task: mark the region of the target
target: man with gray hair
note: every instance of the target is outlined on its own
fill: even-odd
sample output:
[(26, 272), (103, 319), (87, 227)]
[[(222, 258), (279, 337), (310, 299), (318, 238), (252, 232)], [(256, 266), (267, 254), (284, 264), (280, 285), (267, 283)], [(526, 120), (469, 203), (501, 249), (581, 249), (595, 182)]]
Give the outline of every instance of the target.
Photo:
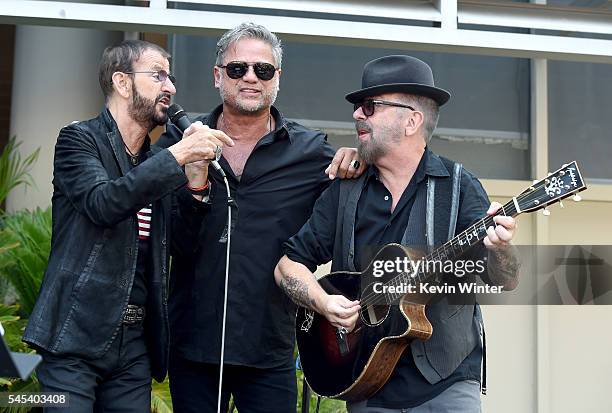
[[(223, 102), (200, 121), (211, 128), (221, 130), (233, 139), (235, 146), (225, 148), (219, 162), (227, 174), (232, 200), (231, 245), (228, 245), (227, 204), (224, 182), (218, 172), (203, 165), (200, 171), (190, 176), (193, 195), (207, 200), (199, 210), (193, 210), (193, 214), (179, 216), (176, 222), (182, 245), (174, 257), (171, 281), (170, 309), (172, 350), (170, 364), (170, 382), (174, 409), (178, 412), (216, 412), (221, 348), (226, 248), (230, 249), (227, 321), (225, 347), (222, 411), (226, 411), (231, 393), (240, 412), (284, 413), (295, 411), (297, 390), (293, 356), (295, 306), (274, 283), (273, 270), (282, 253), (282, 244), (294, 234), (307, 219), (317, 198), (336, 175), (342, 178), (357, 176), (364, 168), (357, 163), (358, 155), (355, 149), (340, 149), (335, 155), (323, 132), (311, 130), (287, 119), (273, 106), (278, 92), (282, 61), (281, 41), (262, 25), (244, 23), (224, 34), (217, 43), (217, 56), (213, 72), (215, 85)], [(170, 126), (160, 145), (175, 142), (181, 134)]]

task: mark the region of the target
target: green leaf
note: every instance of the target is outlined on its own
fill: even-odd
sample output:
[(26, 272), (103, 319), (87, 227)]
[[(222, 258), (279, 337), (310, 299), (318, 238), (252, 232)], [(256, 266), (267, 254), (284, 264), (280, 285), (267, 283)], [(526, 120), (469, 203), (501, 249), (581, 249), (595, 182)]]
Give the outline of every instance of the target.
[(173, 411), (168, 378), (164, 382), (160, 383), (154, 381), (152, 382), (151, 403), (151, 413), (172, 413)]
[[(14, 393), (35, 392), (39, 392), (40, 388), (39, 384), (35, 375), (32, 375), (32, 377), (25, 381), (20, 380), (16, 380), (10, 381), (10, 384), (2, 391), (6, 391)], [(14, 406), (10, 407), (0, 407), (0, 413), (24, 413), (32, 411), (32, 408), (26, 407), (17, 407)]]
[(29, 186), (33, 184), (32, 178), (29, 172), (32, 166), (38, 157), (40, 148), (23, 159), (19, 151), (19, 147), (22, 143), (16, 141), (16, 137), (11, 137), (0, 155), (0, 204), (2, 204), (11, 190), (21, 185)]
[(0, 317), (8, 316), (12, 316), (16, 315), (19, 308), (19, 306), (17, 305), (10, 305), (0, 304)]
[(16, 292), (21, 306), (21, 312), (24, 316), (28, 317), (33, 309), (47, 264), (50, 251), (52, 221), (50, 208), (43, 210), (39, 208), (33, 211), (20, 211), (3, 217), (0, 223), (0, 245), (9, 245), (13, 247), (0, 249), (0, 277), (4, 277), (12, 285)]

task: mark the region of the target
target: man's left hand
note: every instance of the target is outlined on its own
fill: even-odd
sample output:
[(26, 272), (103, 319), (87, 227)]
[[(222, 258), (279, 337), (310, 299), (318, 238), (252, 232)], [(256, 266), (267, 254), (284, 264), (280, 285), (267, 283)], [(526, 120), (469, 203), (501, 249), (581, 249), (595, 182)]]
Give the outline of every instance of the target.
[(343, 148), (338, 149), (331, 163), (327, 168), (325, 172), (332, 181), (337, 176), (342, 179), (349, 178), (357, 178), (364, 172), (367, 166), (360, 158), (356, 148)]
[[(500, 215), (493, 218), (496, 226), (490, 226), (487, 230), (487, 236), (484, 240), (484, 245), (490, 249), (494, 249), (510, 245), (512, 239), (517, 228), (516, 220), (513, 217)], [(497, 202), (492, 202), (487, 212), (489, 216), (493, 215), (503, 206)]]

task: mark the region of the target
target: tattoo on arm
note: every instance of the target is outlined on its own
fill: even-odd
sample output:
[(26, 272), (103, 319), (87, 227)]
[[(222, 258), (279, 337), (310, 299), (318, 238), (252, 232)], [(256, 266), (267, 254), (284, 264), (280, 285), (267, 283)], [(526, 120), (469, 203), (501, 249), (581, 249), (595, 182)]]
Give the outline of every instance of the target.
[(305, 308), (314, 309), (315, 301), (309, 296), (308, 289), (308, 285), (307, 285), (297, 277), (290, 275), (284, 275), (281, 281), (280, 286), (283, 291), (289, 296), (294, 303)]
[(515, 288), (518, 281), (520, 262), (518, 256), (517, 250), (515, 246), (510, 245), (510, 246), (489, 251), (488, 270), (490, 279), (493, 283), (507, 287)]

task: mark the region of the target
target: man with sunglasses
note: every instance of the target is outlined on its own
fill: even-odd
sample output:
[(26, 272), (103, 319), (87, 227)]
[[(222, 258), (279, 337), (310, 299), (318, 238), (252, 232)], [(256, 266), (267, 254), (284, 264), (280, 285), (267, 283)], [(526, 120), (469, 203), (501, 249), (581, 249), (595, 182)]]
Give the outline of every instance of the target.
[[(323, 314), (334, 327), (352, 332), (362, 311), (367, 312), (373, 307), (361, 308), (361, 301), (352, 301), (341, 295), (328, 295), (316, 281), (312, 273), (316, 266), (332, 259), (332, 271), (364, 271), (379, 248), (386, 244), (397, 243), (425, 250), (444, 243), (455, 233), (461, 232), (486, 215), (494, 215), (501, 206), (498, 202), (490, 204), (482, 186), (472, 174), (453, 161), (437, 156), (426, 147), (438, 122), (439, 107), (448, 101), (450, 94), (434, 85), (433, 74), (427, 64), (412, 56), (385, 56), (367, 63), (364, 68), (361, 89), (347, 95), (346, 99), (353, 104), (359, 154), (371, 165), (359, 180), (334, 182), (317, 201), (310, 219), (285, 245), (285, 254), (274, 271), (277, 282), (297, 304)], [(427, 307), (427, 315), (433, 327), (433, 334), (428, 341), (413, 340), (406, 348), (386, 384), (371, 399), (346, 404), (350, 413), (451, 412), (480, 413), (481, 362), (483, 351), (481, 309), (470, 300), (464, 305), (451, 305), (446, 297)], [(517, 226), (513, 218), (501, 215), (494, 218), (495, 227), (487, 227), (485, 241), (461, 259), (486, 260), (487, 271), (479, 275), (487, 282), (510, 290), (516, 287), (518, 280), (518, 265), (514, 249), (510, 244)], [(390, 309), (386, 326), (406, 324), (397, 304)], [(362, 334), (361, 346), (374, 346), (381, 337), (370, 333), (373, 328)], [(458, 280), (451, 274), (451, 282)]]
[[(169, 344), (168, 340), (167, 289), (170, 236), (168, 232), (172, 193), (189, 182), (182, 168), (188, 163), (213, 159), (216, 145), (232, 145), (231, 140), (223, 132), (209, 130), (198, 124), (187, 130), (182, 140), (166, 149), (151, 147), (148, 133), (156, 126), (166, 123), (168, 105), (175, 92), (174, 77), (169, 74), (169, 54), (159, 46), (141, 41), (126, 41), (104, 51), (99, 68), (99, 80), (105, 99), (105, 109), (95, 119), (72, 123), (61, 130), (55, 148), (53, 180), (53, 233), (50, 257), (36, 304), (31, 315), (23, 339), (38, 350), (44, 359), (36, 372), (42, 391), (68, 393), (67, 403), (69, 411), (82, 412), (103, 411), (126, 412), (150, 412), (151, 376), (161, 382), (166, 376)], [(46, 410), (67, 411), (62, 406)]]
[[(223, 148), (223, 155), (219, 162), (227, 175), (233, 200), (232, 215), (222, 412), (226, 411), (231, 393), (239, 412), (285, 413), (295, 411), (297, 392), (293, 354), (295, 307), (274, 283), (273, 270), (282, 253), (282, 243), (295, 233), (307, 219), (316, 199), (334, 177), (349, 178), (357, 175), (366, 167), (356, 164), (358, 157), (355, 149), (340, 149), (335, 155), (323, 132), (311, 130), (287, 119), (273, 106), (278, 92), (282, 61), (282, 50), (279, 39), (263, 26), (246, 22), (224, 34), (217, 43), (217, 57), (213, 71), (215, 87), (219, 89), (222, 103), (200, 120), (211, 128), (222, 130), (235, 141), (235, 146)], [(227, 200), (224, 182), (216, 171), (204, 164), (193, 191), (196, 197), (205, 196), (208, 202), (190, 216), (183, 215), (176, 220), (181, 245), (173, 259), (170, 305), (172, 352), (170, 364), (170, 383), (175, 412), (216, 412), (224, 293), (225, 257), (228, 246), (227, 227)], [(159, 144), (176, 141), (181, 133), (171, 126)]]

